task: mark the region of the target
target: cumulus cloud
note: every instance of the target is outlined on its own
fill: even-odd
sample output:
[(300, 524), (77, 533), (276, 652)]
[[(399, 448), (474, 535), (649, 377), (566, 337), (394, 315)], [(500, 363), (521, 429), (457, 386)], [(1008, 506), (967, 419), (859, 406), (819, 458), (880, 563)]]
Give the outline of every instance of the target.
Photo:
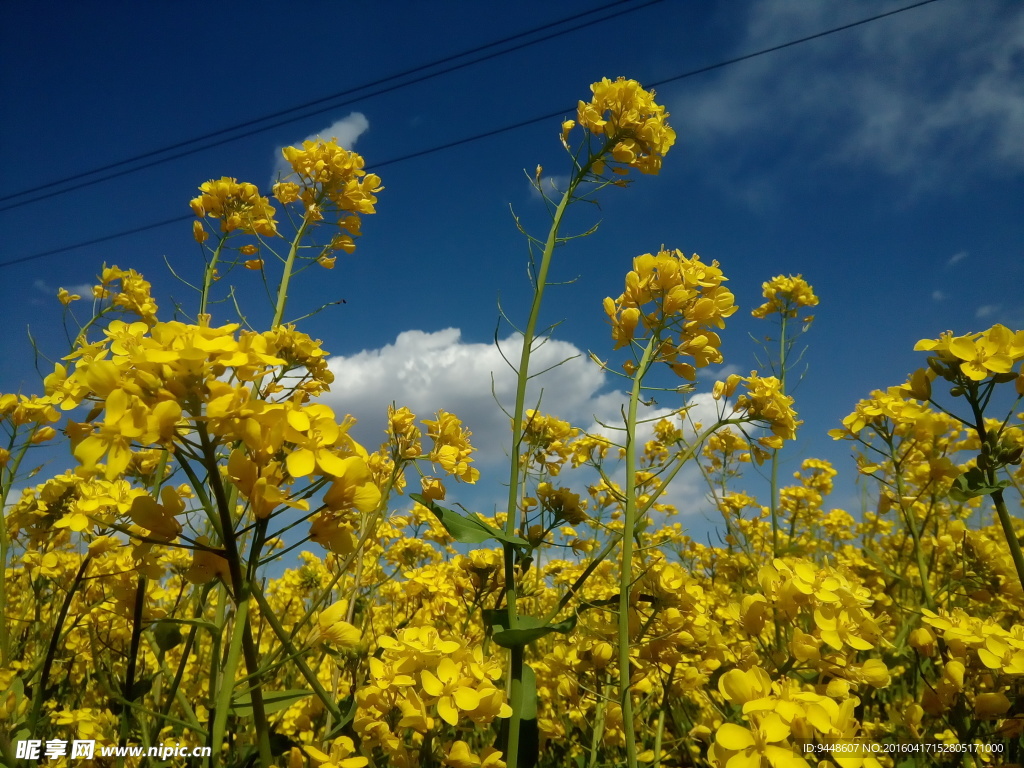
[[(86, 297), (91, 296), (93, 287), (92, 283), (82, 283), (63, 286), (70, 294), (77, 294)], [(41, 279), (36, 279), (33, 283), (33, 287), (41, 293), (54, 297), (57, 295), (58, 288), (53, 286)]]
[[(806, 171), (807, 166), (868, 166), (887, 174), (906, 177), (918, 189), (978, 172), (1011, 173), (1024, 168), (1024, 84), (1019, 63), (1024, 52), (1024, 11), (1014, 3), (996, 3), (981, 14), (972, 4), (936, 3), (731, 66), (689, 84), (672, 111), (686, 116), (686, 131), (681, 140), (704, 145), (702, 155), (726, 177), (743, 175), (743, 194), (759, 196), (750, 166), (756, 162), (767, 177), (791, 164), (790, 171)], [(831, 4), (792, 0), (767, 0), (748, 4), (743, 33), (729, 54), (742, 54), (843, 24), (888, 8), (879, 3)]]
[[(369, 122), (365, 115), (359, 112), (354, 112), (323, 129), (287, 146), (301, 146), (303, 141), (310, 141), (319, 138), (325, 140), (336, 139), (339, 145), (349, 150), (353, 149), (357, 140), (369, 127)], [(271, 184), (275, 183), (281, 178), (287, 176), (290, 172), (290, 168), (282, 156), (282, 150), (285, 144), (276, 148), (274, 155), (274, 167)]]
[[(415, 330), (403, 331), (392, 344), (348, 356), (331, 357), (330, 365), (337, 378), (327, 399), (336, 410), (349, 411), (373, 427), (358, 433), (372, 445), (383, 439), (384, 416), (390, 402), (406, 406), (425, 419), (441, 408), (457, 414), (474, 434), (473, 440), (484, 462), (501, 461), (509, 432), (509, 420), (497, 403), (511, 411), (514, 405), (516, 377), (504, 358), (517, 363), (521, 350), (521, 339), (514, 335), (498, 344), (463, 342), (459, 328), (449, 328), (434, 332)], [(605, 374), (576, 347), (564, 341), (548, 340), (533, 352), (533, 370), (550, 369), (532, 381), (527, 400), (528, 407), (534, 407), (541, 396), (540, 409), (576, 423), (590, 423), (594, 416), (611, 418), (611, 396), (598, 394), (605, 386)]]
[(697, 376), (698, 380), (711, 382), (725, 380), (728, 376), (736, 374), (743, 375), (745, 372), (736, 364), (729, 363), (719, 367), (708, 367), (702, 368), (697, 371)]
[[(371, 449), (383, 441), (387, 407), (393, 402), (409, 407), (420, 418), (431, 418), (439, 408), (457, 414), (473, 433), (471, 441), (478, 450), (474, 457), (486, 477), (501, 478), (500, 468), (506, 463), (510, 431), (509, 419), (494, 400), (512, 412), (517, 378), (504, 358), (518, 363), (522, 339), (514, 335), (495, 344), (464, 342), (459, 329), (449, 328), (433, 332), (411, 329), (400, 334), (392, 344), (346, 356), (331, 357), (330, 365), (337, 378), (325, 400), (337, 413), (350, 413), (360, 420), (352, 434)], [(534, 351), (530, 370), (545, 371), (531, 380), (526, 407), (536, 407), (539, 398), (541, 409), (590, 432), (605, 434), (614, 442), (623, 443), (621, 433), (609, 427), (622, 423), (622, 413), (627, 402), (627, 393), (610, 389), (607, 375), (574, 344), (549, 339)], [(681, 472), (669, 499), (689, 510), (703, 504), (704, 491), (698, 471)], [(638, 446), (651, 438), (654, 420), (672, 411), (664, 402), (643, 410)], [(714, 405), (708, 396), (693, 397), (692, 419), (706, 422), (714, 417)]]

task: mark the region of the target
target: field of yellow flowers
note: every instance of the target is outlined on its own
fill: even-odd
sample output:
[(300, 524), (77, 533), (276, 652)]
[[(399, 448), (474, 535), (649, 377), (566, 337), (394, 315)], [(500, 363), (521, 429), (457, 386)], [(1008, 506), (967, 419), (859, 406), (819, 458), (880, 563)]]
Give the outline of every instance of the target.
[[(561, 132), (571, 176), (559, 198), (549, 197), (551, 230), (531, 239), (533, 300), (523, 323), (516, 401), (509, 409), (509, 476), (480, 478), (469, 433), (454, 413), (414, 414), (399, 403), (380, 415), (385, 441), (364, 447), (349, 435), (353, 420), (318, 401), (333, 382), (326, 349), (285, 319), (291, 282), (354, 251), (363, 216), (373, 214), (382, 183), (358, 155), (325, 140), (283, 150), (292, 172), (265, 198), (254, 185), (229, 178), (206, 181), (193, 201), (194, 235), (206, 256), (189, 322), (162, 319), (148, 282), (134, 270), (105, 266), (90, 298), (59, 292), (74, 342), (34, 394), (0, 394), (0, 499), (6, 499), (0, 529), (0, 763), (12, 766), (170, 765), (412, 768), (601, 767), (832, 768), (941, 765), (998, 766), (1024, 762), (1024, 563), (1020, 543), (1024, 332), (1002, 328), (920, 341), (922, 369), (861, 401), (832, 435), (856, 449), (856, 472), (875, 481), (870, 508), (859, 517), (824, 509), (837, 472), (827, 461), (807, 459), (791, 481), (779, 476), (778, 455), (801, 425), (786, 386), (797, 343), (819, 299), (800, 275), (771, 278), (755, 315), (770, 325), (769, 369), (713, 384), (714, 420), (692, 418), (697, 369), (722, 362), (720, 333), (737, 308), (719, 264), (668, 249), (635, 257), (620, 295), (603, 301), (612, 337), (595, 359), (630, 395), (612, 440), (530, 407), (525, 397), (547, 278), (568, 207), (628, 187), (631, 173), (656, 174), (676, 138), (664, 109), (635, 80), (598, 81)], [(721, 546), (700, 544), (672, 519), (665, 491), (685, 465), (699, 466), (722, 518)], [(262, 332), (222, 316), (234, 268), (261, 272), (271, 288), (273, 319)], [(508, 512), (488, 517), (445, 505), (447, 483), (508, 483)], [(62, 440), (75, 468), (41, 481), (30, 472), (35, 452)], [(641, 406), (655, 394), (679, 407), (641, 442)], [(738, 488), (743, 469), (762, 464), (771, 480), (758, 499)], [(150, 758), (103, 756), (101, 745), (175, 748)], [(669, 389), (651, 383), (668, 372), (677, 380)], [(91, 757), (69, 746), (93, 741)]]

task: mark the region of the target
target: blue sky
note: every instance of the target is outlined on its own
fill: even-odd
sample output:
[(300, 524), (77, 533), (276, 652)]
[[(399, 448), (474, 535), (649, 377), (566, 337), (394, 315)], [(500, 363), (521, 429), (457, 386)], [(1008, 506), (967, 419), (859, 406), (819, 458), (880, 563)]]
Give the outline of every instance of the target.
[[(802, 273), (821, 297), (796, 403), (804, 424), (799, 446), (787, 452), (787, 472), (811, 455), (829, 458), (850, 479), (849, 447), (824, 435), (871, 389), (901, 382), (923, 359), (911, 349), (919, 338), (984, 329), (997, 322), (1024, 329), (1024, 6), (1016, 2), (937, 1), (919, 8), (656, 88), (679, 137), (659, 176), (601, 194), (599, 210), (581, 206), (571, 223), (582, 230), (601, 218), (600, 232), (559, 251), (553, 279), (576, 281), (549, 293), (545, 320), (561, 323), (545, 353), (549, 362), (590, 350), (606, 358), (611, 348), (600, 300), (618, 294), (633, 257), (664, 245), (720, 261), (741, 307), (722, 337), (728, 371), (749, 372), (763, 324), (750, 318), (764, 280), (781, 273)], [(616, 18), (383, 95), (356, 94), (352, 103), (148, 169), (60, 196), (47, 186), (44, 200), (1, 211), (0, 263), (186, 214), (198, 183), (225, 175), (268, 187), (280, 148), (316, 134), (346, 137), (384, 180), (377, 216), (367, 217), (357, 251), (330, 272), (308, 273), (291, 299), (296, 309), (343, 298), (348, 302), (315, 318), (304, 327), (334, 355), (338, 379), (329, 403), (360, 418), (359, 435), (372, 446), (380, 439), (386, 404), (394, 399), (424, 415), (439, 407), (461, 414), (480, 439), (486, 498), (501, 498), (499, 463), (505, 421), (490, 400), (490, 371), (502, 368), (493, 344), (499, 298), (516, 319), (526, 313), (525, 243), (512, 224), (510, 206), (536, 234), (544, 234), (544, 209), (523, 175), (541, 163), (550, 175), (566, 173), (557, 118), (395, 164), (387, 161), (555, 111), (569, 115), (595, 79), (624, 75), (646, 84), (900, 7), (906, 2), (774, 0), (700, 4), (666, 1), (649, 5), (630, 1), (605, 11)], [(311, 101), (598, 7), (600, 2), (527, 3), (252, 3), (242, 14), (225, 4), (65, 3), (60, 8), (25, 2), (4, 4), (0, 35), (1, 197)], [(103, 262), (136, 268), (152, 281), (168, 318), (171, 297), (190, 300), (164, 266), (164, 257), (179, 273), (198, 275), (200, 258), (188, 221), (0, 268), (0, 292), (9, 320), (0, 366), (0, 392), (36, 389), (26, 326), (50, 355), (62, 352), (56, 289), (89, 283)], [(557, 370), (545, 383), (545, 408), (584, 426), (616, 412), (621, 398), (596, 370), (579, 360)], [(242, 272), (238, 286), (257, 301), (258, 279)], [(855, 493), (848, 483), (834, 503), (855, 511)], [(694, 480), (684, 501), (700, 497)], [(216, 320), (232, 320), (226, 305)]]

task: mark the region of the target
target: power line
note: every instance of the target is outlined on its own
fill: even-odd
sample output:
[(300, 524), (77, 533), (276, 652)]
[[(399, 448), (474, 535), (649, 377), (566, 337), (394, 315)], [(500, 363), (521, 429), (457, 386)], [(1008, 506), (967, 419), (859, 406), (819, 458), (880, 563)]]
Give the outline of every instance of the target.
[[(473, 48), (355, 87), (196, 137), (17, 192), (0, 197), (3, 202), (44, 190), (44, 194), (0, 206), (0, 212), (24, 206), (127, 175), (298, 121), (360, 101), (404, 88), (550, 40), (659, 3), (664, 0), (653, 0), (534, 39), (426, 74), (337, 103), (332, 103), (298, 115), (294, 113), (422, 72), (470, 55), (539, 33), (634, 0), (616, 0), (611, 3)], [(133, 167), (111, 173), (54, 191), (54, 187), (145, 160), (157, 158)], [(212, 142), (207, 141), (248, 128), (285, 115), (293, 116)], [(158, 158), (162, 154), (201, 143), (209, 142)]]
[(64, 252), (74, 250), (128, 236), (194, 218), (192, 215), (184, 215), (149, 224), (80, 242), (72, 245), (54, 249), (0, 263), (1, 268), (42, 258)]
[(716, 63), (650, 84), (654, 87), (710, 71), (790, 47), (849, 29), (926, 5), (937, 0), (922, 0), (916, 3), (823, 31), (768, 48)]
[[(650, 83), (647, 87), (655, 87), (691, 77), (827, 36), (932, 3), (938, 0), (920, 0), (919, 2), (843, 25), (831, 28), (820, 32), (682, 73), (674, 76)], [(498, 135), (533, 124), (565, 115), (572, 108), (559, 110), (447, 143), (373, 164), (373, 168), (377, 169)], [(0, 268), (35, 260), (68, 251), (112, 240), (175, 223), (187, 221), (194, 217), (190, 214), (180, 216), (70, 245), (41, 252), (0, 263)]]

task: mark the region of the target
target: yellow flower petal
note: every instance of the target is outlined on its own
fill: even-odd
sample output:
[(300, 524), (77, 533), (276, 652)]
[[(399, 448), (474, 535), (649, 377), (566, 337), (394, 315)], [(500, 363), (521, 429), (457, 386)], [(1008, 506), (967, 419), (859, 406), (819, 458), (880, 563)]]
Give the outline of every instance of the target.
[(716, 734), (716, 742), (726, 749), (732, 751), (737, 751), (745, 749), (754, 745), (754, 740), (750, 731), (738, 725), (730, 723), (726, 723), (719, 728)]

